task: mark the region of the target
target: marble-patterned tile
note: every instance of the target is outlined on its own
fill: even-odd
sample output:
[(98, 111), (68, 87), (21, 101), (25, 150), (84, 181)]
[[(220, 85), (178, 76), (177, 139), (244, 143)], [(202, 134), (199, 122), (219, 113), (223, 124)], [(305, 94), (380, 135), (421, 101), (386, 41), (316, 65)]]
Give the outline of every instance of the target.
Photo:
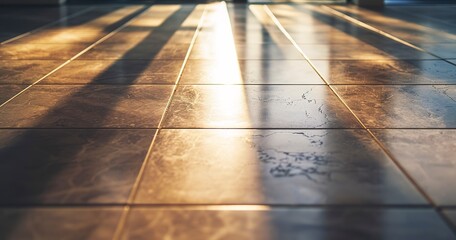
[(189, 239), (235, 239), (242, 240), (255, 239), (274, 240), (285, 239), (290, 240), (305, 239), (322, 240), (326, 239), (337, 240), (363, 240), (367, 239), (410, 240), (422, 239), (445, 240), (454, 239), (455, 235), (438, 215), (433, 210), (407, 209), (326, 209), (319, 208), (303, 209), (241, 210), (186, 209), (154, 209), (137, 207), (133, 209), (120, 239), (174, 239), (178, 240)]
[(218, 61), (208, 60), (189, 60), (186, 65), (180, 83), (183, 84), (325, 84), (320, 77), (307, 61), (303, 60), (246, 60), (234, 61), (232, 64), (222, 60)]
[(24, 85), (0, 85), (0, 104), (1, 104), (8, 100), (28, 86)]
[(456, 160), (454, 156), (454, 149), (456, 149), (456, 130), (421, 130), (411, 129), (407, 130), (395, 129), (376, 129), (372, 131), (382, 143), (393, 155), (420, 186), (434, 201), (438, 205), (449, 205), (456, 206), (456, 194), (450, 183), (456, 181)]
[(31, 84), (47, 74), (64, 62), (65, 61), (59, 60), (8, 60), (0, 60), (0, 84)]
[(450, 221), (453, 226), (456, 227), (456, 210), (454, 209), (446, 209), (448, 210), (444, 210), (443, 212), (445, 215)]
[(23, 130), (10, 130), (2, 129), (0, 133), (0, 188), (2, 195), (0, 203), (4, 205), (12, 204), (16, 205), (27, 204), (66, 204), (107, 203), (125, 203), (136, 178), (154, 134), (155, 130), (141, 130), (109, 129), (99, 130), (55, 129), (35, 130), (31, 129)]
[(175, 84), (178, 74), (183, 63), (183, 60), (101, 60), (75, 60), (70, 63), (45, 79), (39, 84), (122, 84), (126, 85), (139, 84)]
[(456, 86), (452, 85), (390, 86), (381, 86), (383, 85), (371, 86), (353, 85), (349, 86), (335, 86), (336, 90), (346, 102), (354, 112), (368, 128), (452, 128), (456, 127)]
[(156, 141), (135, 202), (160, 204), (171, 203), (226, 204), (359, 204), (363, 205), (376, 204), (426, 204), (425, 200), (401, 174), (392, 162), (365, 130), (279, 130), (175, 129), (161, 130)]
[(7, 128), (126, 128), (156, 128), (165, 108), (172, 89), (171, 85), (166, 86), (162, 85), (103, 86), (97, 85), (76, 86), (72, 85), (41, 85), (33, 87), (0, 109), (0, 127)]
[(82, 55), (79, 59), (90, 60), (111, 60), (123, 59), (130, 60), (140, 60), (163, 59), (179, 59), (177, 60), (184, 59), (188, 50), (189, 44), (168, 44), (164, 43), (160, 44), (155, 44), (151, 43), (149, 44), (141, 43), (137, 44), (128, 43), (124, 44), (101, 44), (96, 46), (87, 52)]
[(303, 52), (311, 59), (325, 59), (348, 60), (383, 60), (406, 59), (436, 59), (436, 57), (428, 54), (400, 44), (382, 43), (376, 44), (369, 44), (365, 43), (363, 44), (334, 44), (330, 45), (316, 44), (304, 44), (299, 45)]
[(78, 240), (82, 239), (93, 240), (105, 240), (112, 239), (121, 214), (121, 209), (104, 207), (96, 208), (84, 208), (80, 207), (74, 208), (4, 208), (0, 209), (0, 238), (6, 240), (29, 239), (55, 239)]
[(3, 60), (67, 60), (71, 58), (83, 50), (87, 47), (85, 44), (6, 44), (0, 46), (0, 59)]
[(440, 60), (424, 60), (420, 61), (412, 60), (343, 60), (336, 61), (314, 60), (312, 62), (327, 81), (331, 84), (395, 84), (456, 84), (456, 66)]
[(285, 86), (251, 85), (240, 86), (228, 85), (188, 85), (179, 87), (173, 99), (164, 121), (164, 126), (168, 128), (356, 128), (360, 127), (353, 116), (329, 89), (327, 86)]
[[(219, 44), (195, 44), (190, 55), (189, 59), (200, 59), (207, 60), (220, 59), (225, 59), (227, 54), (235, 55), (237, 59), (256, 60), (265, 59), (294, 60), (296, 59), (301, 60), (305, 59), (303, 57), (296, 48), (296, 47), (291, 44), (255, 44), (243, 45), (239, 44), (234, 47), (236, 48), (225, 50), (227, 49), (221, 49), (222, 46)], [(232, 53), (227, 53), (227, 51), (236, 51)]]

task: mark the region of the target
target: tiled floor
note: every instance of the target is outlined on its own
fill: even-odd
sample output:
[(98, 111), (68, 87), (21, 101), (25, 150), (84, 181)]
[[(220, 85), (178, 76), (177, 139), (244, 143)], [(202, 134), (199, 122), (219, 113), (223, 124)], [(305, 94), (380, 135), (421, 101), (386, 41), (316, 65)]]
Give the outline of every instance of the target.
[(456, 25), (455, 6), (425, 7), (396, 6), (377, 12), (344, 5), (276, 4), (252, 5), (214, 3), (174, 5), (109, 5), (71, 6), (59, 8), (43, 7), (34, 15), (34, 8), (0, 9), (0, 20), (12, 23), (0, 25), (0, 215), (0, 239), (313, 239), (372, 239), (425, 240), (456, 239), (456, 192), (452, 184), (456, 181)]

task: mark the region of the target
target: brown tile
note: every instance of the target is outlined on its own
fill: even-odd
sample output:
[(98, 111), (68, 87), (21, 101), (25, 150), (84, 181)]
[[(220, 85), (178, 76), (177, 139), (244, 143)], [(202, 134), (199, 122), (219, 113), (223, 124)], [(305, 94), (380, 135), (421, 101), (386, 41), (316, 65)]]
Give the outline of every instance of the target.
[(148, 31), (133, 31), (135, 30), (128, 31), (128, 27), (127, 30), (121, 31), (106, 40), (104, 43), (129, 44), (146, 44), (144, 43), (150, 44), (159, 43), (186, 44), (190, 43), (196, 30), (188, 30), (166, 31), (155, 31), (152, 29)]
[(152, 86), (100, 86), (48, 85), (41, 85), (33, 87), (0, 109), (0, 127), (43, 128), (156, 128), (166, 105), (173, 86), (156, 85)]
[(0, 85), (0, 104), (2, 104), (9, 99), (21, 91), (27, 86), (24, 85)]
[(356, 128), (360, 127), (352, 115), (330, 91), (326, 86), (269, 86), (265, 85), (259, 86), (191, 86), (180, 86), (173, 99), (169, 110), (165, 118), (164, 125), (169, 128), (199, 128), (203, 127), (214, 128), (288, 128)]
[(314, 60), (312, 62), (327, 81), (332, 84), (456, 84), (456, 66), (450, 64), (444, 61), (438, 60), (426, 60), (422, 61), (410, 60), (358, 60), (332, 61)]
[(0, 209), (0, 238), (5, 240), (22, 239), (65, 239), (69, 240), (90, 239), (97, 240), (112, 239), (116, 226), (121, 214), (121, 210), (114, 208), (11, 208), (7, 209)]
[(37, 60), (36, 60), (0, 60), (0, 84), (31, 84), (47, 74), (64, 62), (64, 61)]
[(105, 32), (92, 30), (90, 31), (84, 30), (80, 31), (67, 29), (61, 29), (57, 30), (51, 29), (47, 29), (36, 32), (29, 35), (14, 41), (15, 44), (82, 44), (80, 43), (90, 44), (95, 42), (107, 34)]
[(370, 128), (452, 128), (456, 127), (456, 86), (450, 85), (418, 86), (359, 86), (335, 86), (337, 91), (366, 126)]
[(325, 84), (307, 61), (303, 60), (246, 60), (236, 61), (232, 64), (225, 61), (201, 60), (189, 60), (186, 65), (180, 83), (183, 84)]
[(71, 58), (80, 52), (87, 47), (85, 44), (8, 44), (0, 46), (0, 59), (3, 60), (67, 60)]
[(146, 44), (141, 43), (139, 44), (134, 44), (129, 43), (125, 44), (101, 44), (96, 46), (81, 56), (79, 59), (88, 60), (92, 59), (97, 60), (107, 60), (111, 59), (114, 60), (118, 59), (135, 60), (165, 59), (170, 59), (168, 60), (177, 59), (184, 59), (188, 49), (189, 44), (152, 44), (154, 43)]
[(179, 71), (183, 64), (183, 60), (152, 60), (154, 61), (146, 60), (75, 60), (64, 67), (44, 80), (39, 84), (122, 84), (126, 85), (141, 84), (175, 84)]
[(426, 204), (426, 202), (401, 174), (382, 150), (364, 130), (210, 130), (206, 129), (182, 130), (161, 130), (156, 141), (135, 202), (140, 203), (157, 203), (162, 204), (175, 203), (222, 204), (381, 204)]
[(453, 188), (450, 183), (456, 181), (456, 160), (454, 157), (454, 149), (456, 149), (456, 130), (420, 130), (378, 129), (373, 132), (413, 178), (438, 205), (451, 205), (456, 206), (456, 193), (452, 190)]
[(230, 211), (226, 210), (184, 209), (160, 209), (134, 208), (123, 233), (121, 239), (192, 239), (237, 239), (241, 240), (256, 239), (276, 240), (281, 239), (308, 239), (321, 240), (325, 239), (340, 240), (350, 239), (354, 240), (377, 239), (401, 240), (432, 239), (438, 240), (453, 239), (455, 236), (438, 215), (431, 210), (397, 209), (285, 209), (259, 210), (238, 210)]
[(0, 178), (1, 204), (37, 204), (120, 203), (126, 202), (154, 134), (155, 130), (73, 130), (69, 129), (63, 130), (52, 129), (40, 130), (5, 130), (0, 130)]

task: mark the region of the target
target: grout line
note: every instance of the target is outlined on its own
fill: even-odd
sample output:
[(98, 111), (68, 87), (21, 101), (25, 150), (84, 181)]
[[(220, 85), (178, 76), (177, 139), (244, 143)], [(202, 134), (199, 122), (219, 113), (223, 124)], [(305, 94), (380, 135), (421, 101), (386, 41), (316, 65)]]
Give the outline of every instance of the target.
[[(272, 86), (298, 86), (302, 87), (313, 86), (327, 86), (327, 84), (323, 82), (324, 83), (195, 83), (189, 82), (191, 83), (180, 83), (180, 86), (222, 86)], [(60, 83), (43, 83), (38, 86), (50, 86), (67, 87), (72, 86), (76, 87), (83, 86), (91, 86), (98, 87), (102, 86), (117, 87), (129, 87), (136, 86), (140, 87), (143, 86), (147, 87), (160, 86), (173, 86), (175, 83), (141, 83), (129, 84), (107, 83), (86, 83), (88, 84), (80, 83)], [(366, 84), (358, 83), (330, 83), (330, 85), (335, 86), (354, 86), (358, 87), (367, 86), (395, 86), (408, 87), (431, 86), (455, 86), (456, 83), (364, 83)], [(16, 84), (0, 83), (0, 86), (27, 86), (30, 84)]]
[(174, 86), (162, 115), (158, 124), (157, 129), (151, 142), (135, 181), (130, 192), (129, 196), (127, 200), (127, 204), (125, 205), (118, 223), (114, 233), (113, 239), (115, 240), (120, 239), (123, 230), (130, 212), (130, 204), (132, 204), (136, 196), (143, 176), (154, 145), (158, 136), (159, 132), (162, 127), (165, 116), (177, 89), (177, 87), (180, 81), (186, 65), (189, 59), (192, 50), (194, 46), (199, 33), (202, 27), (204, 22), (207, 9), (207, 5), (205, 5), (197, 26), (182, 64), (175, 82)]
[(431, 204), (436, 208), (436, 204), (434, 202), (430, 197), (418, 184), (399, 162), (386, 148), (380, 141), (366, 126), (361, 120), (348, 105), (332, 86), (324, 79), (322, 75), (319, 71), (310, 60), (308, 57), (296, 43), (291, 36), (281, 24), (280, 22), (266, 5), (264, 5), (265, 10), (277, 26), (292, 43), (303, 56), (322, 79), (324, 81), (325, 81), (330, 89), (340, 101), (351, 113), (355, 117), (358, 122), (367, 132), (374, 140), (379, 146), (390, 158), (396, 166), (404, 175), (421, 195)]
[[(365, 128), (359, 127), (336, 127), (328, 128), (330, 127), (320, 128), (298, 127), (294, 128), (274, 127), (218, 127), (201, 127), (183, 126), (181, 127), (163, 127), (159, 129), (164, 130), (297, 130), (295, 131), (302, 130), (359, 130)], [(44, 127), (40, 128), (32, 127), (0, 127), (0, 130), (39, 130), (98, 130), (102, 131), (103, 130), (159, 130), (155, 127), (137, 127), (133, 128), (123, 127), (77, 127), (73, 128), (57, 127)], [(414, 130), (418, 131), (435, 130), (446, 130), (451, 131), (456, 130), (456, 128), (404, 128), (400, 127), (396, 128), (392, 127), (379, 128), (375, 128), (371, 127), (370, 130)]]
[(37, 32), (46, 28), (54, 25), (62, 21), (67, 20), (72, 18), (83, 14), (93, 9), (95, 9), (95, 7), (88, 7), (85, 9), (75, 13), (59, 19), (50, 23), (44, 25), (28, 32), (24, 33), (10, 39), (4, 41), (0, 43), (0, 45), (2, 45), (7, 44), (20, 39), (27, 36)]
[(97, 45), (103, 42), (124, 28), (130, 23), (143, 13), (150, 7), (142, 7), (144, 8), (140, 9), (133, 13), (134, 17), (114, 30), (95, 42), (90, 45), (74, 56), (57, 67), (31, 84), (1, 104), (0, 103), (0, 108), (1, 108), (29, 89), (43, 80), (54, 73), (62, 68), (77, 58), (85, 53), (90, 50)]
[(399, 38), (389, 33), (363, 22), (355, 18), (349, 16), (337, 10), (327, 6), (321, 6), (321, 8), (330, 13), (349, 22), (376, 33), (377, 33), (385, 37), (414, 49), (427, 54), (451, 64), (455, 66), (456, 66), (456, 64), (450, 61), (449, 61), (445, 58), (439, 56), (420, 47)]
[[(335, 209), (344, 208), (342, 209), (351, 208), (387, 209), (432, 209), (432, 205), (420, 204), (342, 204), (294, 204), (274, 203), (270, 204), (260, 203), (257, 204), (253, 203), (246, 204), (238, 203), (171, 203), (167, 204), (159, 203), (136, 203), (134, 204), (127, 204), (131, 207), (158, 208), (179, 208), (183, 209), (188, 208), (213, 208), (211, 209), (220, 208), (222, 209), (227, 208), (241, 208), (244, 210), (254, 210), (260, 208), (300, 208), (304, 209), (311, 208)], [(112, 207), (124, 207), (126, 203), (94, 203), (90, 204), (77, 203), (73, 204), (0, 204), (0, 209), (23, 208), (89, 208)], [(442, 206), (440, 210), (452, 209), (456, 206)]]

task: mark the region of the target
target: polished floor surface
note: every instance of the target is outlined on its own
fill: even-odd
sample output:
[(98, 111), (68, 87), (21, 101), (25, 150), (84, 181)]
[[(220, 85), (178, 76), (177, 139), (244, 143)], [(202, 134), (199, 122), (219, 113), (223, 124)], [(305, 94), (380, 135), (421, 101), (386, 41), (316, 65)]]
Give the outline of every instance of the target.
[(377, 12), (344, 5), (282, 4), (232, 5), (221, 2), (208, 4), (160, 5), (75, 5), (58, 8), (0, 8), (0, 15), (0, 213), (0, 239), (244, 239), (277, 240), (282, 239), (343, 240), (350, 239), (425, 240), (456, 239), (456, 99), (456, 6), (393, 6)]

